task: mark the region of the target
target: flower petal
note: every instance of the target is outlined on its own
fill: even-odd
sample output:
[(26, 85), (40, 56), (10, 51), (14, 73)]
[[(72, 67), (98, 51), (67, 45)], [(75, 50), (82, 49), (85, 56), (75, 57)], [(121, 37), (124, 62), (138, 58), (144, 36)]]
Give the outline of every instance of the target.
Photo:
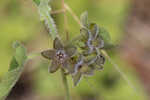
[(95, 39), (99, 33), (99, 26), (98, 28), (97, 24), (93, 23), (91, 23), (89, 27), (91, 32), (93, 36), (93, 39)]
[(82, 36), (85, 40), (88, 39), (89, 35), (88, 29), (84, 28), (82, 28), (81, 27), (80, 32)]
[(71, 57), (76, 53), (77, 48), (76, 47), (72, 45), (69, 45), (65, 47), (65, 50), (68, 56)]
[(58, 40), (60, 39), (56, 37), (54, 41), (54, 49), (61, 50), (59, 49), (63, 49), (63, 46), (60, 40)]
[(84, 27), (88, 27), (88, 14), (89, 13), (86, 12), (82, 13), (80, 19), (81, 23)]
[(87, 76), (92, 76), (94, 73), (94, 68), (91, 64), (91, 66), (86, 65), (82, 66), (82, 68), (80, 70), (81, 73)]
[(103, 55), (99, 55), (96, 61), (96, 64), (99, 66), (103, 66), (105, 62), (105, 59)]
[(56, 61), (52, 61), (52, 63), (48, 70), (49, 70), (50, 73), (53, 73), (57, 71), (59, 67), (59, 65)]
[(50, 59), (54, 59), (53, 58), (55, 55), (55, 50), (49, 50), (51, 49), (43, 51), (42, 50), (41, 55), (45, 58)]
[[(87, 56), (86, 59), (86, 63), (89, 65), (94, 64), (97, 58), (98, 57), (95, 57), (94, 53), (93, 55)], [(94, 56), (94, 57), (93, 58), (93, 56)]]
[(96, 69), (100, 71), (104, 69), (104, 67), (102, 66), (96, 66), (95, 70)]
[(67, 69), (67, 71), (71, 74), (75, 73), (74, 72), (74, 66), (73, 66), (68, 62), (70, 61), (67, 61), (63, 63), (62, 67), (65, 69)]
[(96, 44), (99, 44), (95, 47), (99, 48), (103, 48), (104, 47), (104, 43), (103, 39), (99, 36), (96, 38), (96, 40), (98, 43)]
[(77, 86), (81, 79), (82, 75), (79, 71), (77, 74), (76, 72), (76, 74), (72, 76), (73, 80), (74, 86)]
[(76, 67), (74, 67), (75, 73), (73, 74), (76, 74), (81, 66), (82, 66), (84, 62), (83, 57), (84, 56), (80, 55), (77, 62), (74, 66)]

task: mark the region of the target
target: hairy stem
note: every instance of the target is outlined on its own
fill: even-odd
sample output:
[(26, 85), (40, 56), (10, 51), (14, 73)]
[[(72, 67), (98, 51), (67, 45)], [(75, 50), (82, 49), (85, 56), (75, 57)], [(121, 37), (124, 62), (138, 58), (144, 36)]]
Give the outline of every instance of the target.
[(64, 30), (66, 34), (66, 40), (70, 40), (69, 39), (68, 26), (68, 24), (66, 12), (65, 4), (64, 0), (62, 0), (62, 9), (64, 9), (64, 14), (63, 12), (64, 16)]
[(64, 69), (61, 69), (61, 73), (62, 79), (66, 93), (66, 100), (70, 100), (69, 90), (66, 74), (65, 76), (65, 72)]
[(32, 53), (28, 54), (27, 58), (28, 56), (28, 59), (32, 59), (38, 56), (41, 56), (41, 52), (35, 52), (37, 53)]
[[(61, 73), (62, 79), (66, 93), (66, 100), (70, 100), (69, 89), (67, 79), (65, 72), (65, 70), (63, 69), (61, 69)], [(66, 40), (69, 40), (68, 28), (67, 21), (66, 11), (65, 6), (64, 0), (62, 0), (62, 4), (61, 2), (62, 6), (62, 9), (64, 9), (64, 13), (63, 11), (64, 17), (64, 31), (66, 34)]]
[(57, 14), (64, 13), (66, 11), (64, 9), (59, 9), (61, 10), (51, 11), (50, 15), (51, 14)]
[(79, 19), (69, 6), (66, 4), (64, 4), (64, 6), (66, 9), (72, 16), (78, 24), (82, 27), (83, 27), (83, 26), (80, 21)]
[(120, 70), (119, 66), (111, 60), (111, 59), (108, 55), (106, 51), (103, 50), (102, 52), (104, 55), (108, 60), (120, 74), (123, 78), (134, 91), (136, 92), (136, 88), (134, 86), (128, 78), (124, 72)]

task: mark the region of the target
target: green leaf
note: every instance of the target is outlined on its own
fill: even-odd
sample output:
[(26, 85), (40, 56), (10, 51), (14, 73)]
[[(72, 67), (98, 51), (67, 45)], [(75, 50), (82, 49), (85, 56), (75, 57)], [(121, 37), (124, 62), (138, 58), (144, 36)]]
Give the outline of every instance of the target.
[(22, 72), (24, 67), (23, 66), (27, 58), (26, 54), (26, 50), (22, 45), (17, 42), (16, 42), (14, 46), (16, 50), (15, 54), (12, 58), (10, 65), (10, 67), (8, 71), (2, 78), (0, 82), (0, 100), (4, 100), (8, 95), (11, 90), (18, 80)]
[(13, 55), (12, 61), (11, 59), (10, 66), (9, 71), (10, 71), (18, 67), (19, 65), (17, 61)]
[(51, 35), (53, 40), (57, 37), (57, 31), (55, 23), (53, 19), (50, 14), (51, 10), (51, 7), (49, 5), (49, 0), (39, 0), (41, 1), (37, 0), (35, 0), (33, 1), (37, 4), (40, 16), (41, 21), (45, 21), (45, 23), (47, 27), (49, 30), (49, 34)]
[(105, 43), (105, 44), (103, 48), (103, 49), (108, 50), (112, 50), (117, 48), (118, 46), (111, 43)]
[(14, 56), (17, 62), (21, 67), (23, 63), (27, 57), (26, 54), (26, 49), (20, 44), (21, 45), (17, 47), (16, 50), (15, 56)]
[(40, 0), (33, 0), (36, 4), (38, 7), (40, 4)]
[(113, 43), (112, 45), (111, 38), (109, 32), (105, 29), (104, 28), (100, 28), (100, 32), (99, 32), (101, 37), (102, 37), (104, 41), (104, 45), (103, 49), (107, 50), (114, 49), (117, 47), (117, 45), (116, 47)]
[(88, 27), (88, 22), (89, 24), (88, 19), (88, 13), (87, 12), (83, 12), (81, 15), (80, 19), (81, 23), (84, 27)]
[(105, 44), (106, 43), (110, 43), (111, 42), (111, 38), (109, 32), (104, 28), (100, 28), (100, 32), (99, 32), (101, 37), (103, 38)]

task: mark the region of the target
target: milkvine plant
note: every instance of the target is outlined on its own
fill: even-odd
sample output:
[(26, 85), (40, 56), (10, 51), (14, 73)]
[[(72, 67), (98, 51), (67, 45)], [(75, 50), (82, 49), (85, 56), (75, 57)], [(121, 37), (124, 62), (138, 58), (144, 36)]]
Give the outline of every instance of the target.
[[(51, 64), (48, 69), (49, 73), (54, 73), (60, 69), (62, 74), (61, 73), (66, 93), (66, 100), (70, 100), (69, 90), (66, 76), (70, 75), (73, 77), (72, 78), (74, 86), (77, 86), (82, 78), (85, 76), (86, 77), (94, 75), (94, 72), (98, 70), (101, 71), (103, 68), (105, 61), (105, 57), (107, 57), (107, 54), (103, 51), (106, 49), (113, 47), (113, 46), (110, 41), (110, 37), (108, 32), (104, 28), (100, 27), (95, 23), (90, 21), (88, 18), (88, 13), (86, 12), (82, 13), (81, 16), (80, 21), (78, 18), (69, 7), (68, 5), (64, 3), (64, 0), (62, 0), (63, 10), (61, 10), (64, 14), (64, 20), (66, 20), (66, 16), (64, 12), (69, 11), (81, 27), (80, 30), (80, 35), (76, 37), (72, 37), (74, 38), (72, 40), (68, 39), (69, 35), (67, 31), (65, 31), (67, 39), (70, 42), (65, 43), (60, 36), (57, 30), (54, 19), (52, 18), (50, 13), (52, 13), (51, 8), (49, 4), (49, 0), (33, 0), (39, 12), (40, 17), (41, 21), (44, 21), (47, 28), (48, 28), (50, 37), (53, 41), (53, 48), (46, 50), (41, 51), (40, 54), (49, 61), (51, 61)], [(4, 100), (7, 96), (19, 78), (24, 68), (23, 66), (27, 60), (31, 58), (31, 56), (27, 56), (26, 49), (25, 47), (18, 42), (13, 43), (13, 48), (15, 48), (15, 53), (11, 61), (9, 70), (3, 78), (0, 83), (0, 100)]]
[(108, 32), (105, 29), (101, 28), (95, 23), (89, 21), (88, 18), (88, 13), (86, 12), (82, 13), (81, 16), (80, 24), (81, 22), (80, 36), (72, 40), (68, 40), (70, 41), (67, 43), (63, 42), (57, 30), (55, 23), (53, 19), (50, 15), (51, 9), (49, 5), (48, 4), (49, 0), (34, 0), (38, 8), (41, 19), (42, 20), (46, 23), (45, 24), (49, 30), (49, 33), (53, 40), (53, 48), (51, 49), (45, 50), (41, 52), (41, 55), (45, 58), (49, 60), (51, 60), (51, 64), (48, 70), (50, 73), (54, 73), (55, 72), (59, 69), (63, 70), (64, 75), (71, 75), (73, 80), (74, 85), (77, 86), (77, 85), (83, 76), (91, 76), (93, 75), (95, 70), (102, 70), (105, 62), (105, 58), (101, 51), (101, 50), (105, 48), (105, 43), (106, 37), (105, 39), (104, 34), (107, 34), (108, 36)]

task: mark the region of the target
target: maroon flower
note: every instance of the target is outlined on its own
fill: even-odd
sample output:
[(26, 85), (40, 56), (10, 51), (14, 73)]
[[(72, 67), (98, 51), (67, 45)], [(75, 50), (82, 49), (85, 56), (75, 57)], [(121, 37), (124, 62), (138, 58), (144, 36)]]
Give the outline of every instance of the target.
[(78, 84), (82, 77), (83, 76), (90, 76), (94, 75), (94, 71), (97, 70), (102, 70), (103, 68), (104, 62), (105, 64), (105, 59), (102, 55), (98, 55), (95, 57), (90, 59), (86, 59), (84, 56), (80, 55), (80, 57), (79, 57), (77, 62), (74, 66), (75, 70), (74, 74), (72, 74), (73, 81), (75, 86)]
[(69, 73), (73, 73), (74, 71), (74, 70), (70, 63), (70, 58), (74, 55), (76, 51), (76, 47), (73, 47), (75, 46), (69, 44), (69, 45), (64, 46), (58, 38), (57, 37), (54, 41), (53, 47), (55, 48), (51, 50), (52, 49), (46, 50), (42, 52), (41, 53), (43, 57), (48, 59), (51, 60), (52, 60), (51, 66), (49, 68), (49, 72), (52, 73), (57, 71), (60, 67), (67, 70)]
[(86, 54), (90, 54), (96, 49), (94, 48), (101, 49), (104, 47), (104, 42), (101, 36), (100, 35), (99, 29), (100, 30), (98, 26), (96, 25), (98, 24), (92, 23), (91, 24), (90, 23), (88, 27), (81, 28), (81, 34), (83, 37), (82, 41), (85, 43), (85, 50), (87, 47), (88, 51), (87, 50)]

